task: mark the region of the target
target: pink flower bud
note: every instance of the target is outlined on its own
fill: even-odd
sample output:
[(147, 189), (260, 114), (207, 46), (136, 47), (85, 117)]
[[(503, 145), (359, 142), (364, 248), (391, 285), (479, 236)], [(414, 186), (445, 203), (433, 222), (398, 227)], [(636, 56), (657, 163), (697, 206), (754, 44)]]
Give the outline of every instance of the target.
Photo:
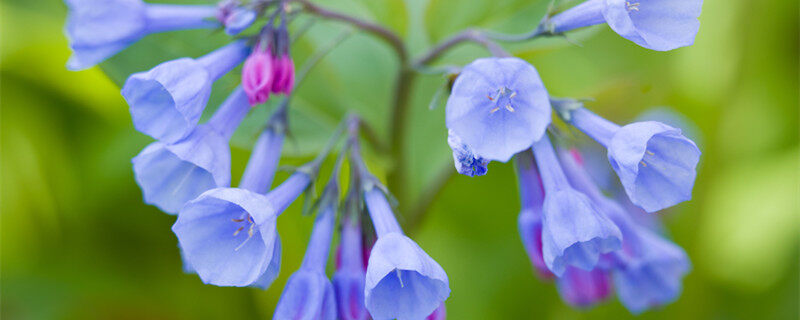
[(248, 97), (249, 103), (252, 105), (260, 104), (267, 101), (274, 84), (275, 67), (270, 48), (265, 49), (258, 45), (246, 60), (244, 64), (242, 76), (242, 85)]
[(293, 60), (288, 54), (284, 54), (284, 55), (274, 60), (274, 69), (272, 87), (272, 92), (277, 93), (290, 94), (294, 86), (294, 72), (295, 72)]

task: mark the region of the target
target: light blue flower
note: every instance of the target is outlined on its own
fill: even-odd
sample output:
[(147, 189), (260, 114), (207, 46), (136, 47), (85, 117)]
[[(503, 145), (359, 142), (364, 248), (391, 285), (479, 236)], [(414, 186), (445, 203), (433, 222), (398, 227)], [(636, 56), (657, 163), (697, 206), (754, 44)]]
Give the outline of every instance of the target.
[(378, 239), (372, 249), (367, 268), (365, 294), (366, 306), (373, 319), (378, 320), (394, 319), (403, 320), (425, 319), (446, 300), (450, 293), (448, 277), (442, 268), (412, 240), (404, 235), (392, 212), (385, 195), (377, 188), (372, 187), (365, 190), (365, 201), (377, 233)]
[(544, 261), (542, 247), (542, 211), (544, 200), (544, 192), (539, 174), (534, 160), (530, 151), (525, 151), (515, 156), (521, 204), (521, 211), (518, 218), (518, 228), (523, 244), (531, 262), (537, 274), (542, 278), (548, 279), (554, 276), (547, 267)]
[(67, 68), (74, 71), (89, 68), (99, 63), (121, 51), (148, 34), (175, 30), (205, 28), (212, 28), (220, 24), (208, 19), (214, 17), (217, 9), (213, 6), (200, 6), (153, 4), (147, 4), (139, 0), (65, 0), (68, 10), (65, 31), (73, 54), (67, 64)]
[(257, 17), (257, 13), (249, 8), (237, 7), (225, 18), (224, 22), (226, 34), (233, 36), (239, 34), (253, 24)]
[[(339, 242), (338, 260), (339, 264), (333, 278), (333, 283), (337, 302), (339, 319), (346, 320), (364, 320), (369, 319), (369, 315), (364, 304), (365, 298), (364, 293), (366, 272), (364, 266), (362, 235), (361, 229), (359, 221), (345, 217), (342, 219), (341, 228), (341, 234)], [(356, 215), (361, 214), (357, 210)]]
[(631, 202), (649, 212), (655, 212), (690, 199), (696, 176), (696, 167), (699, 161), (700, 151), (695, 143), (683, 136), (681, 130), (658, 122), (651, 121), (637, 122), (620, 127), (592, 113), (583, 107), (570, 112), (572, 124), (607, 148), (609, 162), (619, 178)]
[(544, 259), (547, 266), (556, 276), (560, 276), (564, 273), (567, 266), (571, 265), (588, 271), (593, 269), (599, 260), (600, 254), (611, 252), (620, 248), (622, 237), (620, 231), (617, 226), (598, 210), (592, 202), (582, 193), (572, 188), (563, 172), (551, 143), (548, 138), (544, 138), (532, 146), (545, 191), (545, 197), (543, 209), (543, 231), (542, 238)]
[(681, 294), (683, 277), (691, 270), (691, 265), (684, 250), (670, 241), (641, 226), (636, 226), (637, 231), (633, 241), (638, 242), (637, 248), (630, 251), (618, 254), (622, 262), (613, 273), (614, 284), (620, 300), (625, 307), (635, 314), (643, 312), (650, 308), (668, 304), (676, 300)]
[(622, 249), (609, 254), (615, 287), (622, 303), (633, 313), (638, 314), (649, 308), (669, 303), (675, 300), (680, 294), (683, 276), (690, 270), (689, 260), (683, 249), (640, 224), (636, 223), (630, 214), (617, 203), (603, 195), (584, 168), (569, 153), (560, 153), (562, 164), (571, 184), (577, 189), (586, 194), (621, 230), (623, 237)]
[(291, 176), (278, 187), (265, 195), (263, 193), (269, 186), (278, 161), (284, 133), (277, 126), (268, 126), (256, 145), (241, 182), (239, 188), (218, 188), (207, 191), (188, 203), (182, 208), (172, 229), (177, 236), (185, 257), (204, 283), (222, 286), (249, 286), (268, 287), (279, 272), (281, 247), (276, 228), (276, 219), (306, 188), (310, 182), (309, 174), (299, 171)]
[(699, 28), (698, 18), (701, 14), (702, 0), (590, 0), (563, 12), (549, 19), (547, 27), (554, 32), (559, 33), (578, 28), (599, 24), (606, 23), (617, 33), (623, 37), (645, 48), (660, 51), (666, 51), (681, 47), (692, 45)]
[(162, 63), (149, 71), (134, 74), (129, 77), (122, 89), (122, 94), (129, 105), (134, 127), (141, 132), (168, 143), (177, 141), (187, 136), (197, 124), (209, 99), (214, 82), (242, 62), (250, 52), (245, 40), (239, 40), (197, 59), (183, 58)]
[(132, 160), (135, 178), (142, 190), (145, 202), (156, 206), (166, 213), (176, 214), (185, 203), (211, 188), (230, 186), (230, 150), (227, 141), (250, 109), (246, 95), (240, 87), (234, 91), (207, 123), (194, 128), (189, 136), (175, 143), (167, 143), (159, 141), (150, 144)]
[(487, 174), (488, 168), (489, 160), (485, 159), (479, 155), (473, 153), (471, 149), (461, 141), (461, 140), (452, 130), (448, 130), (448, 142), (453, 152), (454, 163), (458, 173), (468, 176), (481, 176)]
[(488, 160), (506, 162), (515, 154), (530, 147), (533, 143), (541, 138), (551, 120), (551, 111), (547, 92), (535, 68), (523, 60), (516, 58), (480, 58), (466, 66), (455, 81), (446, 108), (446, 126), (474, 153)]
[(326, 275), (325, 271), (334, 227), (338, 196), (335, 178), (327, 187), (320, 204), (321, 208), (315, 222), (304, 259), (299, 270), (290, 277), (276, 307), (273, 319), (278, 320), (337, 320), (336, 302), (333, 285)]
[(559, 293), (563, 300), (574, 307), (585, 308), (590, 307), (608, 298), (611, 293), (611, 280), (608, 272), (599, 268), (588, 271), (573, 267), (568, 267), (563, 275), (556, 280), (556, 285)]

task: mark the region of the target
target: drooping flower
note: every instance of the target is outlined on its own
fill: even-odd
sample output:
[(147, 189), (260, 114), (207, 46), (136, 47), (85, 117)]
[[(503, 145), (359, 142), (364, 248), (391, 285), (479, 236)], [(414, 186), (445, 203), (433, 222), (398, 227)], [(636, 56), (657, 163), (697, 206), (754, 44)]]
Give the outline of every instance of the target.
[(428, 316), (446, 300), (450, 293), (448, 277), (442, 268), (412, 240), (404, 235), (392, 212), (385, 195), (377, 187), (368, 187), (365, 191), (365, 201), (378, 237), (370, 255), (367, 269), (365, 293), (366, 306), (373, 319), (379, 320), (390, 319), (406, 320), (423, 319)]
[(553, 32), (559, 33), (578, 28), (599, 24), (606, 23), (617, 33), (623, 37), (645, 48), (660, 51), (666, 51), (681, 47), (692, 45), (699, 28), (698, 18), (701, 13), (702, 0), (588, 0), (549, 19), (548, 26)]
[(590, 307), (604, 300), (610, 296), (611, 292), (611, 280), (608, 271), (598, 268), (588, 271), (573, 267), (568, 267), (563, 275), (556, 280), (556, 285), (559, 293), (563, 300), (574, 307), (585, 308)]
[(252, 9), (242, 6), (239, 0), (228, 0), (220, 2), (217, 6), (217, 11), (216, 18), (224, 25), (226, 34), (233, 36), (239, 34), (250, 26), (257, 19), (257, 13)]
[(523, 60), (516, 58), (482, 58), (474, 61), (465, 67), (454, 83), (446, 108), (446, 125), (467, 146), (476, 154), (488, 160), (506, 162), (515, 154), (529, 147), (543, 136), (546, 128), (552, 119), (548, 95), (535, 68)]
[(251, 105), (261, 104), (267, 101), (272, 90), (272, 86), (274, 79), (275, 68), (274, 61), (270, 48), (260, 45), (255, 47), (247, 59), (244, 64), (242, 75), (242, 84), (246, 91)]
[(145, 202), (156, 206), (166, 213), (177, 214), (182, 206), (202, 193), (212, 188), (230, 186), (230, 150), (227, 141), (250, 109), (242, 88), (237, 88), (225, 101), (207, 123), (194, 128), (189, 136), (175, 143), (167, 143), (160, 141), (153, 142), (144, 149), (132, 160), (135, 178), (142, 190)]
[(618, 295), (623, 304), (633, 313), (638, 314), (649, 308), (670, 303), (680, 295), (682, 278), (690, 270), (690, 264), (687, 256), (683, 249), (644, 226), (639, 224), (617, 203), (603, 195), (584, 168), (577, 162), (571, 154), (561, 153), (560, 157), (569, 180), (574, 187), (588, 195), (591, 200), (619, 226), (623, 236), (622, 249), (609, 254), (613, 270), (612, 274)]
[(245, 40), (239, 40), (197, 59), (183, 58), (162, 63), (149, 71), (134, 74), (129, 77), (122, 89), (122, 94), (129, 105), (134, 125), (137, 130), (166, 143), (177, 141), (189, 135), (197, 124), (209, 99), (213, 83), (243, 61), (250, 51)]
[(299, 270), (290, 277), (276, 307), (273, 319), (278, 320), (337, 320), (337, 308), (333, 285), (326, 275), (325, 271), (334, 227), (338, 196), (336, 181), (334, 178), (328, 185), (322, 197), (319, 213), (315, 223), (304, 259)]
[[(338, 264), (336, 272), (333, 277), (333, 282), (337, 304), (339, 319), (346, 320), (365, 320), (370, 317), (364, 305), (365, 271), (363, 254), (362, 233), (360, 225), (360, 221), (356, 220), (360, 212), (357, 207), (354, 215), (345, 215), (342, 220), (341, 227), (341, 233), (338, 254)], [(355, 206), (361, 205), (356, 203)]]
[(699, 161), (700, 151), (695, 143), (683, 136), (681, 130), (658, 122), (651, 121), (637, 122), (620, 127), (598, 116), (584, 108), (579, 108), (571, 111), (571, 123), (608, 149), (609, 162), (619, 178), (631, 201), (648, 212), (654, 212), (691, 199), (692, 190), (696, 176), (696, 167)]
[(534, 144), (533, 149), (545, 192), (542, 221), (543, 225), (542, 235), (543, 253), (544, 260), (547, 266), (555, 275), (560, 276), (564, 273), (567, 266), (571, 265), (588, 271), (593, 269), (599, 260), (600, 254), (611, 252), (620, 248), (622, 239), (620, 231), (615, 224), (599, 211), (591, 201), (582, 193), (572, 188), (564, 173), (549, 139), (545, 137)]
[(148, 34), (175, 30), (205, 28), (211, 28), (220, 25), (208, 19), (214, 17), (216, 10), (215, 6), (147, 4), (140, 0), (64, 0), (69, 10), (65, 30), (73, 54), (67, 64), (67, 68), (73, 71), (87, 69), (99, 63), (121, 51)]
[(285, 94), (287, 95), (291, 93), (294, 87), (295, 75), (295, 71), (293, 59), (291, 57), (288, 53), (284, 53), (278, 57), (275, 57), (273, 61), (274, 69), (272, 85), (272, 92), (278, 94)]
[(544, 192), (535, 162), (529, 150), (516, 155), (516, 162), (517, 174), (521, 204), (521, 210), (518, 220), (518, 225), (519, 231), (523, 244), (531, 262), (537, 274), (542, 278), (548, 279), (554, 276), (547, 267), (544, 261), (542, 247), (542, 211), (544, 199)]
[(283, 124), (268, 126), (257, 142), (240, 184), (239, 188), (217, 188), (205, 192), (182, 208), (172, 229), (176, 235), (187, 259), (204, 283), (222, 286), (249, 286), (268, 287), (277, 276), (280, 265), (281, 246), (276, 227), (276, 219), (307, 187), (311, 179), (307, 173), (299, 171), (291, 176), (279, 186), (265, 195), (275, 171), (283, 140)]
[(479, 155), (477, 155), (466, 145), (460, 139), (452, 130), (448, 130), (448, 143), (452, 150), (454, 162), (457, 172), (463, 175), (470, 176), (480, 176), (485, 175), (488, 171), (489, 160), (485, 159)]

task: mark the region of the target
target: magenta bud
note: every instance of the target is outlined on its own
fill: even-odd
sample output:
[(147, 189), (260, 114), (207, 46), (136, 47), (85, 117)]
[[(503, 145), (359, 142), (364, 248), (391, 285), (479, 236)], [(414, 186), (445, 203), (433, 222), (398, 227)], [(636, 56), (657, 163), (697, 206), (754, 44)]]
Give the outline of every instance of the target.
[(446, 318), (446, 310), (444, 302), (442, 302), (440, 306), (432, 313), (424, 320), (445, 320)]
[(284, 54), (279, 58), (274, 59), (274, 66), (272, 88), (272, 93), (276, 93), (290, 94), (294, 87), (294, 72), (295, 72), (293, 60), (288, 54)]
[(263, 103), (267, 101), (273, 86), (274, 82), (275, 69), (274, 62), (270, 49), (257, 46), (246, 60), (244, 64), (242, 75), (242, 85), (247, 95), (250, 104), (255, 105)]

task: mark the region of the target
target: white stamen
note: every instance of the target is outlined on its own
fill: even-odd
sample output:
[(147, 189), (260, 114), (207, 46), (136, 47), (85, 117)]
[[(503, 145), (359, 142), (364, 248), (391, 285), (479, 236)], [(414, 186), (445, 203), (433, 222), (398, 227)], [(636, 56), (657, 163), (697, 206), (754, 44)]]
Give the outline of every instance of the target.
[(626, 6), (628, 11), (639, 11), (639, 8), (640, 4), (641, 3), (637, 2), (634, 3), (626, 2)]
[(397, 276), (401, 286), (401, 288), (404, 288), (404, 284), (402, 279), (400, 270), (399, 269), (395, 269), (396, 273)]
[(516, 110), (509, 104), (505, 106), (506, 109), (511, 112), (513, 112)]

